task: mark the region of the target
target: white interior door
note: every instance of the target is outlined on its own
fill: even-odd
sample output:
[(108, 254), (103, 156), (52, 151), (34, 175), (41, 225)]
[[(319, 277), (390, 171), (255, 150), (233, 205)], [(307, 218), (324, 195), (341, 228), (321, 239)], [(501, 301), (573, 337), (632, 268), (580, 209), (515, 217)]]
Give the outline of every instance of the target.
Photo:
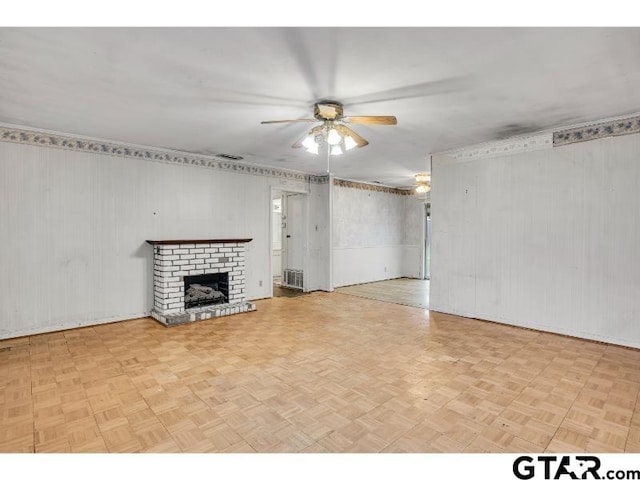
[(282, 240), (283, 250), (283, 264), (284, 268), (298, 270), (302, 270), (304, 262), (304, 202), (305, 196), (302, 194), (285, 194), (283, 222), (283, 236)]

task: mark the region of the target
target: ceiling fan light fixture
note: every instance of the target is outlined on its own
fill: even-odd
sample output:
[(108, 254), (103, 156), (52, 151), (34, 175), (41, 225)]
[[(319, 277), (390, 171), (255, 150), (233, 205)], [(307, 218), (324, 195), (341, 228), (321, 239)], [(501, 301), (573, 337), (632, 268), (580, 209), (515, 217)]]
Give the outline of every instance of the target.
[(305, 147), (306, 151), (318, 154), (321, 146), (326, 155), (339, 155), (356, 147), (361, 148), (367, 146), (369, 142), (344, 124), (385, 125), (397, 125), (397, 119), (393, 116), (344, 116), (342, 103), (336, 101), (328, 100), (318, 101), (314, 106), (314, 118), (302, 118), (287, 120), (272, 120), (262, 121), (261, 124), (321, 122), (321, 124), (311, 129), (308, 133), (297, 140), (292, 144), (292, 148)]
[(428, 193), (431, 189), (430, 182), (431, 184), (431, 177), (429, 173), (419, 173), (415, 175), (416, 185), (415, 191), (419, 194), (424, 194)]
[(346, 137), (345, 135), (344, 142), (345, 150), (347, 151), (357, 146), (357, 143), (351, 136), (347, 135)]
[(342, 141), (342, 137), (341, 136), (335, 128), (331, 128), (328, 132), (327, 138), (327, 142), (328, 144), (333, 146), (337, 145)]
[(314, 135), (310, 133), (302, 142), (302, 146), (303, 146), (308, 150), (314, 147), (315, 146), (317, 150), (317, 144), (315, 140), (315, 136)]
[(313, 144), (307, 147), (306, 146), (306, 151), (313, 154), (318, 155), (319, 151), (319, 147), (317, 143), (313, 143)]
[(416, 192), (420, 194), (427, 193), (430, 191), (430, 186), (427, 184), (420, 184), (416, 186)]
[(417, 183), (426, 183), (430, 182), (431, 179), (430, 174), (426, 173), (419, 173), (415, 175), (415, 179)]

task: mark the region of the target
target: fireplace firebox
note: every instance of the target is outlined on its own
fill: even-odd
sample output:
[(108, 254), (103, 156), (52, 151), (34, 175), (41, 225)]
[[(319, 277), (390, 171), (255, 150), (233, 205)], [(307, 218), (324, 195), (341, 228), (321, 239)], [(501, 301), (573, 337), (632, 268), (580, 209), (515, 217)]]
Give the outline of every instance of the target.
[(184, 295), (185, 309), (227, 303), (229, 294), (228, 273), (214, 273), (210, 274), (187, 276), (184, 277)]

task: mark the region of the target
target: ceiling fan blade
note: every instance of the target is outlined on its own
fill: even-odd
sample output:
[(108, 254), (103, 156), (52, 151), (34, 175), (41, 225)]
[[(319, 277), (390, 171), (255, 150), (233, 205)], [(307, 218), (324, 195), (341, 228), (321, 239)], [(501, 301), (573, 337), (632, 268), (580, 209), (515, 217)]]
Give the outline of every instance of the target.
[(316, 119), (294, 119), (292, 120), (279, 120), (263, 121), (259, 123), (263, 124), (267, 124), (286, 123), (307, 122), (318, 122), (318, 120)]
[(368, 124), (391, 125), (397, 125), (397, 120), (395, 116), (348, 116), (341, 119), (341, 120), (348, 123)]
[(292, 144), (292, 148), (301, 148), (303, 147), (302, 142), (307, 138), (308, 134), (308, 132), (303, 135), (297, 140)]
[(395, 100), (426, 97), (430, 96), (455, 93), (461, 91), (467, 90), (472, 87), (471, 77), (465, 76), (452, 77), (415, 84), (371, 93), (344, 99), (342, 103), (347, 106), (368, 104)]
[(337, 125), (336, 128), (343, 136), (347, 135), (351, 137), (356, 143), (358, 148), (368, 145), (369, 143), (368, 141), (349, 128), (344, 125)]

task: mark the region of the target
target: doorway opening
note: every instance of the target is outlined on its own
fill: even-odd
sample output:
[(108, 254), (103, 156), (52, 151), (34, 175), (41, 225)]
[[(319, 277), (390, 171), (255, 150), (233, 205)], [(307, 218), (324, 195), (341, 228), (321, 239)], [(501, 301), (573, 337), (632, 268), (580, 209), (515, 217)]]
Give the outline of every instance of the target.
[(306, 221), (307, 195), (303, 193), (277, 190), (273, 190), (271, 197), (271, 260), (272, 286), (272, 296), (296, 296), (306, 291), (305, 285), (306, 233)]
[(282, 192), (274, 192), (272, 196), (272, 207), (271, 211), (272, 217), (272, 249), (271, 260), (272, 278), (273, 284), (278, 286), (282, 284)]

